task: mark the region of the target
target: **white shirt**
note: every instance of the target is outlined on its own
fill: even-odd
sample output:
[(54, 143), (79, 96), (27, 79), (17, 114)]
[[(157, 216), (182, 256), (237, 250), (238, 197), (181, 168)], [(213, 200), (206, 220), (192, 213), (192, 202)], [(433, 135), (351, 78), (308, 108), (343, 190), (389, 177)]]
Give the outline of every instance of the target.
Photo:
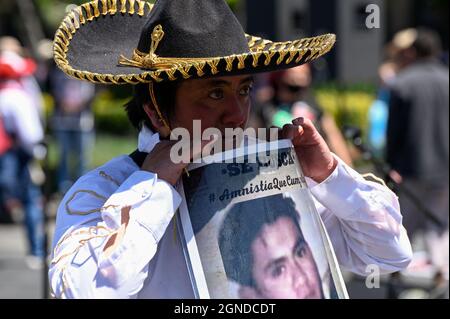
[(14, 134), (20, 146), (24, 148), (28, 153), (32, 154), (34, 146), (44, 139), (44, 134), (42, 124), (40, 120), (39, 113), (32, 98), (22, 86), (16, 82), (15, 81), (1, 83), (4, 87), (0, 90), (0, 117), (2, 117), (4, 126), (7, 132)]
[[(181, 201), (181, 197), (174, 188), (155, 174), (140, 170), (129, 156), (120, 156), (80, 178), (64, 197), (58, 210), (54, 240), (53, 260), (49, 271), (50, 285), (54, 296), (60, 298), (189, 298), (194, 297), (180, 242), (172, 219)], [(377, 265), (383, 274), (406, 268), (412, 257), (412, 251), (406, 232), (401, 223), (402, 219), (397, 198), (389, 189), (377, 183), (366, 181), (363, 177), (339, 160), (338, 166), (328, 179), (319, 185), (309, 181), (316, 205), (332, 241), (340, 267), (364, 276), (367, 265)], [(121, 208), (131, 206), (129, 223), (122, 241), (109, 257), (105, 257), (103, 250), (108, 239), (121, 224)], [(159, 136), (143, 129), (139, 137), (139, 150), (149, 152), (159, 140)]]

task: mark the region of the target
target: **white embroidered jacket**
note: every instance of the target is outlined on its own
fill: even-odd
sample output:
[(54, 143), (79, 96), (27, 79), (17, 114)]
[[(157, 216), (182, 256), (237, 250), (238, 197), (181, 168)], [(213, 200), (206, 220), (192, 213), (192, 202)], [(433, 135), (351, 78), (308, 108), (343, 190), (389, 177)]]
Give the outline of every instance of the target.
[[(50, 286), (54, 297), (62, 298), (194, 298), (179, 238), (174, 235), (175, 228), (172, 219), (182, 199), (173, 187), (154, 174), (140, 170), (129, 156), (120, 156), (80, 178), (64, 197), (57, 212), (56, 228), (54, 237), (52, 261), (49, 271)], [(402, 222), (398, 200), (394, 193), (382, 185), (365, 180), (362, 176), (339, 160), (338, 166), (327, 180), (320, 184), (308, 181), (317, 207), (332, 241), (340, 267), (358, 274), (365, 275), (367, 265), (378, 265), (383, 274), (405, 269), (412, 257), (411, 246)], [(120, 245), (107, 258), (102, 250), (110, 237), (121, 226), (121, 208), (131, 206), (129, 223)], [(149, 152), (159, 140), (159, 135), (143, 129), (139, 137), (139, 151)]]

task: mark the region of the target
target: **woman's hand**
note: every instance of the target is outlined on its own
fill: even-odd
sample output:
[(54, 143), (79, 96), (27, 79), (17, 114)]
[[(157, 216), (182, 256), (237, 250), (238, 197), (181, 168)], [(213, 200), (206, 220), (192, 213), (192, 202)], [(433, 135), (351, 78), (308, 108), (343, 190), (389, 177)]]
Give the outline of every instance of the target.
[(181, 142), (177, 141), (162, 141), (156, 145), (152, 151), (148, 154), (141, 168), (143, 170), (157, 174), (159, 178), (173, 185), (175, 185), (181, 176), (184, 170), (192, 161), (192, 160), (200, 157), (205, 147), (211, 147), (211, 144), (218, 138), (214, 136), (209, 140), (199, 142), (200, 147), (193, 148), (194, 143), (190, 142), (190, 153), (188, 157), (189, 161), (174, 162), (171, 157), (171, 150), (174, 145)]
[(309, 119), (299, 118), (292, 121), (292, 124), (287, 124), (280, 130), (281, 138), (287, 139), (291, 139), (295, 149), (304, 174), (318, 183), (320, 183), (327, 179), (335, 169), (338, 163), (334, 156), (332, 154), (328, 146), (323, 138)]
[(171, 160), (170, 155), (171, 148), (178, 142), (176, 141), (160, 141), (154, 148), (147, 156), (141, 168), (141, 169), (152, 173), (157, 174), (158, 178), (163, 180), (167, 182), (172, 185), (175, 185), (183, 173), (183, 169), (187, 167), (189, 163), (175, 163)]

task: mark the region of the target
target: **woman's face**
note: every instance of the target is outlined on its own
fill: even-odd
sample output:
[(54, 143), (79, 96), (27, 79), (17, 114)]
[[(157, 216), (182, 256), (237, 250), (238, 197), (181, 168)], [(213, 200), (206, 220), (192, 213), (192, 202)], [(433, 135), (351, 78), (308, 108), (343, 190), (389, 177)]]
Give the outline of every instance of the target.
[(187, 80), (182, 82), (176, 93), (174, 117), (171, 122), (171, 128), (183, 128), (187, 129), (192, 137), (194, 120), (201, 120), (201, 126), (202, 132), (208, 128), (218, 128), (223, 134), (226, 128), (245, 128), (249, 115), (251, 101), (250, 98), (253, 82), (253, 76), (231, 76), (229, 77), (221, 77), (210, 79), (201, 79)]

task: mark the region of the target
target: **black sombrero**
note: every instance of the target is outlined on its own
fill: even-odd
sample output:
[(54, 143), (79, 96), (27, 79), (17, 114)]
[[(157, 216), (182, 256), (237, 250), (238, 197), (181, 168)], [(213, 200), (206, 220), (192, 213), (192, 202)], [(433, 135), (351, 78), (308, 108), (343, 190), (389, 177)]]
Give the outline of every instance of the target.
[(315, 59), (327, 53), (335, 44), (335, 35), (331, 34), (285, 42), (274, 42), (246, 34), (230, 9), (224, 0), (158, 0), (154, 5), (142, 0), (95, 0), (77, 7), (68, 14), (57, 30), (54, 41), (54, 55), (57, 65), (70, 76), (97, 83), (132, 84), (167, 81), (212, 76), (223, 76), (264, 72), (294, 67)]

